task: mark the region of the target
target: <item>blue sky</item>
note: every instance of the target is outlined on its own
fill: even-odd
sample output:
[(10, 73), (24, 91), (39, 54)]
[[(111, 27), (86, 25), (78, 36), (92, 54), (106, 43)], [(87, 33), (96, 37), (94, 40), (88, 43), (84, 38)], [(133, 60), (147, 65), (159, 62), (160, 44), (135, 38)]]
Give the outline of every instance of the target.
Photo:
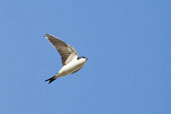
[[(26, 1), (20, 0), (2, 0), (0, 3), (0, 31), (1, 35), (0, 42), (0, 50), (1, 54), (0, 65), (1, 70), (0, 91), (0, 113), (3, 114), (89, 114), (171, 114), (171, 76), (171, 52), (170, 54), (171, 46), (171, 14), (170, 1), (168, 0), (116, 0), (88, 0), (84, 1), (78, 0), (30, 0)], [(59, 54), (42, 35), (48, 33), (59, 37), (66, 42), (74, 47), (78, 51), (79, 55), (88, 57), (88, 61), (85, 65), (83, 69), (76, 73), (56, 80), (52, 84), (48, 85), (44, 80), (56, 74), (62, 65)]]

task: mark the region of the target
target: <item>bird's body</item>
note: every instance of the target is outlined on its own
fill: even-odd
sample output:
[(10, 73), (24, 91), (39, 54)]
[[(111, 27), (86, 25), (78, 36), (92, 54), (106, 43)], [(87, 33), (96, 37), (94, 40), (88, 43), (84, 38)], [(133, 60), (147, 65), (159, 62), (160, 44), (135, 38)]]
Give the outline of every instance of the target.
[(73, 73), (82, 68), (85, 63), (86, 63), (86, 59), (79, 59), (75, 58), (77, 59), (71, 60), (73, 61), (63, 66), (59, 71), (57, 75), (58, 77), (68, 75), (66, 74), (70, 74)]
[(58, 51), (60, 53), (62, 60), (63, 67), (62, 67), (56, 75), (46, 80), (46, 81), (50, 81), (48, 82), (50, 83), (56, 79), (60, 77), (65, 76), (69, 74), (72, 74), (76, 72), (82, 68), (85, 63), (86, 63), (87, 59), (86, 57), (78, 57), (77, 53), (74, 48), (73, 48), (69, 45), (55, 37), (51, 35), (47, 34), (45, 36), (52, 44)]

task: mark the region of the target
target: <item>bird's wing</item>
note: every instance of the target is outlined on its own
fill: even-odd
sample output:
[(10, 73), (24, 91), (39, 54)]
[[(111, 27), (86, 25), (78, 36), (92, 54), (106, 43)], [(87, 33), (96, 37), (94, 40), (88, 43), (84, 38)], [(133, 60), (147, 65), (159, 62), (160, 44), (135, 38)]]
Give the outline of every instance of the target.
[(72, 62), (72, 60), (76, 55), (77, 57), (77, 53), (75, 49), (69, 45), (67, 44), (63, 41), (62, 41), (59, 39), (51, 35), (47, 34), (46, 33), (45, 38), (46, 38), (51, 42), (53, 46), (57, 49), (61, 56), (63, 66), (70, 62), (71, 60)]

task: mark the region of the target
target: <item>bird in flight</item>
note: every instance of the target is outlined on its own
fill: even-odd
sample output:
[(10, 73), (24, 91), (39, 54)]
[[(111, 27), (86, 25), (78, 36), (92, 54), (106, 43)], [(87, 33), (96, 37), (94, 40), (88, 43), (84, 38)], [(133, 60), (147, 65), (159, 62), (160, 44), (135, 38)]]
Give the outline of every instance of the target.
[(60, 77), (65, 76), (69, 74), (72, 74), (80, 70), (86, 62), (89, 59), (83, 56), (82, 57), (78, 57), (77, 51), (72, 47), (63, 41), (56, 37), (48, 34), (45, 34), (45, 38), (49, 40), (50, 42), (56, 49), (59, 53), (61, 57), (62, 61), (62, 65), (63, 65), (62, 67), (57, 74), (50, 78), (44, 81), (48, 81), (49, 84), (55, 80), (56, 79)]

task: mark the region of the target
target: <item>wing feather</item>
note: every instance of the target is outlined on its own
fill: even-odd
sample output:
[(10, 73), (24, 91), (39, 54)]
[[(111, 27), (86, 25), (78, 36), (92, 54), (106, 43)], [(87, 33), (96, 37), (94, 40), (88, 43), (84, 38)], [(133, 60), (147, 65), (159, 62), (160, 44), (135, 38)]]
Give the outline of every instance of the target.
[(72, 62), (72, 60), (76, 55), (77, 57), (77, 53), (75, 49), (69, 45), (67, 44), (63, 41), (59, 39), (58, 38), (48, 34), (45, 35), (45, 36), (57, 50), (60, 54), (62, 61), (63, 66), (70, 62), (71, 60)]

